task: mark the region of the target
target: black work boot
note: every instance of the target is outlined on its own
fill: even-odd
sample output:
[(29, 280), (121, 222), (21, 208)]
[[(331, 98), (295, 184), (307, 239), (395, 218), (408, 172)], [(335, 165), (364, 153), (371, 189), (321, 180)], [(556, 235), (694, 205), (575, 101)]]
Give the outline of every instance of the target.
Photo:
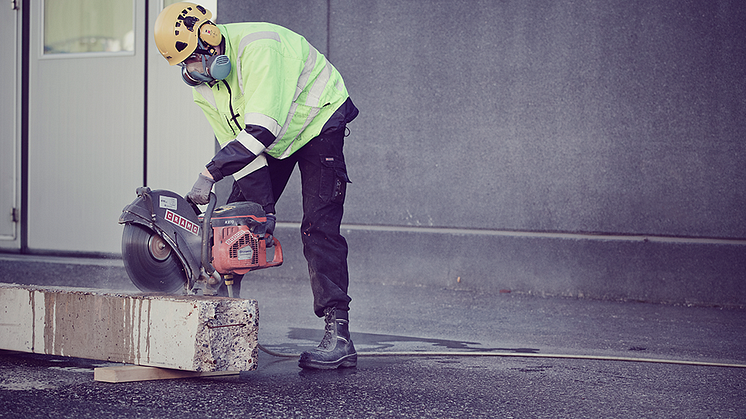
[(302, 353), (299, 360), (299, 366), (302, 368), (325, 369), (332, 369), (340, 367), (356, 367), (357, 355), (349, 334), (347, 312), (333, 308), (328, 308), (324, 310), (326, 323), (325, 334), (318, 348), (308, 351)]

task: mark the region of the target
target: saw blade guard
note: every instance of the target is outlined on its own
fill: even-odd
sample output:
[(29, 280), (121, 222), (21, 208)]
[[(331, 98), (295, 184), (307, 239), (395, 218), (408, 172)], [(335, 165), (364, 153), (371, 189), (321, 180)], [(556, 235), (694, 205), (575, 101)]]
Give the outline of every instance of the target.
[[(165, 190), (154, 190), (144, 187), (137, 190), (138, 197), (130, 204), (125, 207), (119, 220), (119, 224), (125, 224), (122, 246), (125, 266), (129, 265), (128, 273), (137, 287), (144, 291), (163, 292), (164, 285), (153, 275), (147, 273), (145, 269), (154, 269), (162, 274), (167, 271), (170, 276), (176, 276), (172, 269), (166, 269), (163, 265), (165, 259), (178, 262), (181, 266), (181, 285), (190, 291), (200, 275), (200, 256), (202, 244), (201, 225), (194, 207), (178, 194)], [(148, 233), (147, 237), (138, 230), (136, 226)], [(164, 281), (170, 283), (175, 281)]]

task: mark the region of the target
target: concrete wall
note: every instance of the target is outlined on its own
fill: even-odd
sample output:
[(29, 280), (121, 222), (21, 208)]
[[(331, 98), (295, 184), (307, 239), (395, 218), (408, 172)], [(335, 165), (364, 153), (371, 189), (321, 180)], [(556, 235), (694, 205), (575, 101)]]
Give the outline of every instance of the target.
[[(341, 70), (361, 116), (352, 124), (346, 152), (351, 180), (345, 218), (353, 281), (425, 282), (457, 287), (506, 289), (538, 293), (680, 302), (746, 304), (746, 43), (746, 3), (737, 0), (645, 1), (604, 2), (592, 1), (272, 1), (219, 0), (220, 23), (253, 20), (276, 22), (303, 34)], [(297, 231), (287, 226), (288, 267), (265, 275), (300, 275), (304, 270)], [(298, 222), (301, 214), (298, 185), (293, 181), (277, 210), (282, 221)]]

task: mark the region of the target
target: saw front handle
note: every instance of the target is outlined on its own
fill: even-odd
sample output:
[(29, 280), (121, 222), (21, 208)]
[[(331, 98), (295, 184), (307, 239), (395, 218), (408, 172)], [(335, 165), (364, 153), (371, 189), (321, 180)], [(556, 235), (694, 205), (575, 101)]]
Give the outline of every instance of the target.
[(210, 277), (215, 271), (215, 269), (211, 263), (212, 257), (212, 250), (211, 241), (213, 231), (210, 222), (214, 210), (217, 203), (217, 196), (212, 192), (210, 192), (208, 205), (203, 217), (202, 236), (201, 262), (204, 270)]
[[(283, 262), (282, 246), (277, 238), (273, 236), (273, 240), (274, 242), (273, 247), (275, 247), (274, 253), (272, 261), (268, 261), (263, 267), (269, 267), (280, 266)], [(270, 235), (265, 235), (265, 261), (266, 259), (266, 237)]]

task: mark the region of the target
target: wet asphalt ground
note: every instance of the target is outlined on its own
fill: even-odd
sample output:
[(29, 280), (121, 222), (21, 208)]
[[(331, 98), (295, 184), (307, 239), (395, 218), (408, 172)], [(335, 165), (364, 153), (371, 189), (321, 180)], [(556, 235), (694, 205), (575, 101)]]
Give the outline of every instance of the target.
[[(102, 361), (0, 351), (0, 417), (116, 417), (177, 418), (219, 417), (324, 418), (620, 418), (746, 418), (746, 310), (738, 308), (674, 306), (642, 303), (539, 297), (509, 293), (487, 294), (464, 289), (375, 284), (356, 284), (353, 277), (350, 293), (354, 300), (350, 312), (352, 336), (360, 356), (357, 368), (328, 371), (306, 371), (297, 367), (297, 358), (273, 356), (260, 351), (258, 370), (227, 377), (152, 381), (112, 384), (93, 381), (94, 367), (117, 365)], [(260, 343), (271, 350), (292, 355), (319, 343), (324, 324), (311, 313), (311, 293), (306, 280), (276, 279), (258, 275), (244, 281), (241, 297), (259, 300)], [(118, 260), (93, 260), (0, 254), (0, 282), (95, 288), (136, 292)], [(372, 352), (389, 356), (364, 356)]]

